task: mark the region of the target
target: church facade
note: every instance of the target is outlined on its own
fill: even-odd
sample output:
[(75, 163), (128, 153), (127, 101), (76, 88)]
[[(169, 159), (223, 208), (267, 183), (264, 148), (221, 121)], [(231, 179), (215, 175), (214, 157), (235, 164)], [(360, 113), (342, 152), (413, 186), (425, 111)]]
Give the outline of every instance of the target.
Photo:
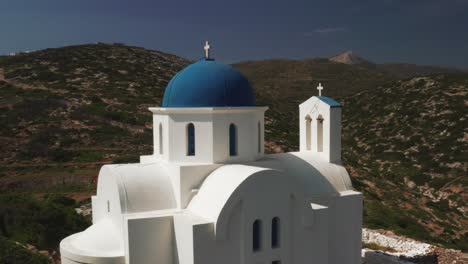
[(87, 263), (176, 264), (356, 264), (361, 263), (362, 194), (353, 190), (349, 175), (341, 162), (341, 105), (332, 99), (324, 96), (313, 96), (299, 106), (300, 134), (300, 151), (268, 155), (264, 153), (264, 114), (268, 107), (255, 105), (255, 96), (247, 79), (237, 70), (209, 58), (208, 53), (205, 58), (188, 66), (173, 77), (166, 89), (161, 107), (150, 107), (153, 116), (154, 150), (152, 155), (142, 156), (138, 164), (104, 165), (99, 173), (97, 195), (92, 197), (93, 225), (87, 229), (62, 240), (60, 247), (63, 264)]

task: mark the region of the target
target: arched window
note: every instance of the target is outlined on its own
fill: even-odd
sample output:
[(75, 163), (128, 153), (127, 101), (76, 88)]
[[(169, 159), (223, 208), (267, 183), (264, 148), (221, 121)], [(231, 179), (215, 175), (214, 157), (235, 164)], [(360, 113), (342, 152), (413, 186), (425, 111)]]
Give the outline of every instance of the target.
[(237, 127), (233, 124), (231, 123), (229, 127), (229, 150), (230, 156), (236, 156), (237, 154)]
[(161, 122), (159, 125), (159, 152), (162, 156), (163, 152), (163, 130)]
[(280, 221), (279, 217), (274, 217), (272, 220), (272, 224), (271, 229), (272, 227), (271, 240), (272, 248), (279, 248), (280, 246), (280, 238), (281, 232), (280, 234), (281, 228)]
[(317, 150), (318, 152), (322, 152), (323, 150), (323, 124), (324, 120), (322, 116), (320, 114), (317, 119)]
[(187, 125), (187, 155), (190, 156), (194, 156), (195, 154), (195, 128), (192, 122)]
[(257, 127), (257, 141), (258, 147), (257, 145), (258, 150), (257, 148), (258, 153), (261, 153), (261, 142), (262, 144), (261, 135), (261, 124), (259, 120)]
[(311, 126), (312, 120), (310, 116), (308, 114), (305, 118), (306, 130), (306, 150), (311, 150), (311, 143), (312, 139), (311, 130)]
[(253, 251), (259, 251), (261, 248), (261, 239), (262, 233), (261, 229), (262, 227), (261, 220), (258, 219), (254, 221), (253, 226)]

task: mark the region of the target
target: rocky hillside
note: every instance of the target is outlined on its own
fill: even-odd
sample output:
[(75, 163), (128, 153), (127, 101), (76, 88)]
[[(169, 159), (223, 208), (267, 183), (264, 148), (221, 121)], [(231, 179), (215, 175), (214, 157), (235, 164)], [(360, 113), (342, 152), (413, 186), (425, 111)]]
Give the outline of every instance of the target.
[(443, 248), (421, 242), (402, 236), (395, 235), (393, 232), (385, 230), (371, 230), (363, 227), (362, 234), (362, 240), (363, 244), (362, 255), (362, 264), (409, 264), (413, 263), (430, 264), (460, 264), (467, 263), (468, 259), (468, 255), (457, 250)]
[(383, 228), (426, 241), (435, 241), (446, 246), (468, 250), (467, 237), (467, 179), (468, 122), (465, 109), (468, 104), (468, 74), (427, 74), (423, 77), (398, 80), (376, 69), (316, 59), (301, 61), (279, 60), (240, 63), (235, 66), (247, 75), (255, 87), (259, 103), (271, 106), (266, 116), (270, 151), (287, 151), (297, 149), (298, 141), (297, 105), (316, 93), (315, 87), (318, 82), (325, 83), (324, 93), (344, 103), (343, 134), (343, 157), (353, 178), (354, 185), (366, 195), (365, 212), (366, 225), (373, 228)]
[[(297, 105), (317, 92), (315, 88), (320, 81), (325, 87), (323, 93), (336, 98), (344, 104), (343, 132), (343, 158), (351, 174), (356, 188), (365, 194), (365, 226), (385, 229), (426, 241), (460, 249), (467, 250), (466, 168), (467, 132), (466, 112), (468, 75), (434, 75), (403, 80), (374, 69), (333, 62), (326, 59), (313, 59), (304, 61), (278, 60), (239, 63), (234, 66), (246, 74), (256, 90), (258, 104), (271, 106), (266, 117), (267, 149), (271, 152), (296, 150), (298, 143)], [(2, 150), (0, 154), (0, 191), (10, 193), (31, 192), (35, 195), (46, 193), (63, 193), (78, 200), (86, 198), (93, 192), (99, 167), (104, 163), (137, 161), (139, 155), (152, 153), (151, 115), (147, 108), (159, 104), (166, 85), (170, 78), (190, 61), (172, 55), (140, 48), (117, 45), (97, 44), (51, 49), (8, 57), (0, 57), (0, 110)]]
[(115, 162), (136, 161), (140, 153), (150, 153), (152, 144), (151, 129), (151, 116), (148, 107), (160, 104), (167, 81), (189, 61), (166, 53), (119, 45), (97, 44), (44, 50), (0, 59), (0, 116), (2, 123), (0, 134), (3, 144), (0, 156), (1, 165), (0, 174), (0, 190), (23, 189), (36, 189), (40, 187), (80, 185), (90, 182), (96, 175), (98, 167), (103, 163)]
[(452, 247), (467, 249), (467, 216), (468, 210), (467, 203), (468, 125), (466, 108), (468, 104), (468, 75), (447, 75), (445, 76), (422, 77), (393, 83), (374, 90), (364, 91), (344, 99), (343, 137), (344, 153), (344, 160), (351, 173), (355, 187), (363, 191), (366, 197), (365, 208), (365, 221), (369, 227), (394, 230), (399, 233), (429, 241), (436, 241)]
[(436, 66), (428, 66), (412, 64), (404, 63), (385, 63), (383, 64), (376, 64), (377, 70), (378, 70), (394, 76), (398, 78), (410, 78), (425, 75), (432, 74), (430, 75), (439, 74), (460, 74), (467, 73), (468, 71), (453, 68)]
[(256, 90), (257, 100), (258, 105), (266, 105), (270, 107), (266, 114), (266, 118), (268, 133), (266, 138), (270, 141), (267, 146), (273, 152), (291, 151), (297, 149), (299, 138), (297, 134), (298, 128), (298, 105), (312, 96), (318, 94), (316, 88), (319, 82), (324, 85), (323, 94), (338, 99), (369, 89), (374, 89), (379, 86), (395, 81), (396, 79), (386, 74), (362, 67), (333, 62), (326, 59), (312, 59), (308, 60), (272, 60), (237, 63), (233, 66), (245, 74)]

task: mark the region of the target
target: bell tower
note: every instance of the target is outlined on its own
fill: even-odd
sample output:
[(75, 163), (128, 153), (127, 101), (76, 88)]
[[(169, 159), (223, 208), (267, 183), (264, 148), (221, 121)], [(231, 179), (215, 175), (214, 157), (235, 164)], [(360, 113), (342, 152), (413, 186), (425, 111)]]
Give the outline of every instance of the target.
[[(300, 139), (300, 152), (309, 152), (321, 157), (331, 163), (339, 163), (341, 160), (341, 118), (342, 108), (341, 104), (328, 97), (322, 96), (314, 96), (299, 105)], [(319, 84), (319, 93), (324, 88)]]

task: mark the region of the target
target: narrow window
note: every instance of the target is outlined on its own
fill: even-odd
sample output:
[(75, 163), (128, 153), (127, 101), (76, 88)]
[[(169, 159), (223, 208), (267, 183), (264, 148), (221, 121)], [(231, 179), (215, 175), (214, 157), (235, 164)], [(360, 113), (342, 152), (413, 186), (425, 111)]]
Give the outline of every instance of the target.
[(236, 156), (237, 154), (237, 129), (235, 125), (231, 123), (229, 129), (229, 150), (230, 156)]
[(312, 120), (310, 116), (308, 114), (305, 119), (306, 129), (306, 150), (311, 150), (311, 141), (312, 137), (311, 132), (311, 122)]
[(322, 116), (320, 114), (317, 119), (317, 150), (318, 152), (322, 152), (323, 150), (323, 124), (324, 120)]
[(253, 251), (259, 251), (261, 248), (261, 221), (258, 219), (254, 221), (253, 226)]
[(107, 211), (110, 212), (110, 202), (111, 201), (107, 200)]
[(258, 147), (257, 145), (258, 150), (257, 148), (258, 153), (261, 153), (261, 142), (262, 144), (261, 135), (261, 124), (262, 123), (258, 122), (257, 131), (257, 141)]
[(159, 124), (159, 152), (162, 156), (163, 152), (163, 131), (162, 124)]
[(272, 229), (271, 238), (272, 248), (279, 248), (280, 246), (280, 230), (281, 226), (280, 225), (280, 221), (279, 217), (276, 217), (272, 219)]
[(194, 156), (195, 154), (195, 129), (193, 123), (189, 123), (187, 126), (187, 155), (190, 156)]

